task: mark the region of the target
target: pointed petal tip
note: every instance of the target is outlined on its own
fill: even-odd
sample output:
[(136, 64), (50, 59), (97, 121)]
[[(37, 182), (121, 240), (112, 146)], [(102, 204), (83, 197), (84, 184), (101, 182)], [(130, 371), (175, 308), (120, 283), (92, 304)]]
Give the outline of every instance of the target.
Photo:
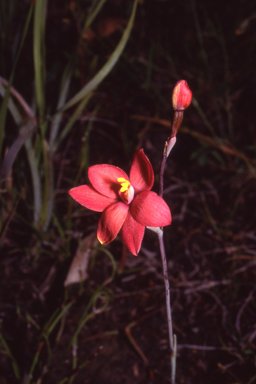
[(97, 238), (101, 245), (104, 245), (105, 243), (105, 241), (101, 240), (98, 235)]
[(74, 192), (74, 190), (78, 187), (73, 187), (75, 188), (71, 188), (68, 192), (70, 196), (72, 196)]
[(134, 219), (140, 224), (144, 226), (155, 227), (163, 227), (171, 224), (171, 213), (169, 208), (165, 201), (159, 196), (155, 192), (147, 191), (143, 191), (137, 195), (131, 204), (130, 211)]
[(109, 205), (103, 212), (98, 223), (97, 234), (98, 239), (101, 244), (108, 244), (113, 241), (116, 237), (122, 226), (125, 220), (128, 213), (129, 207), (128, 205), (121, 202), (120, 202)]
[(154, 174), (152, 166), (148, 158), (145, 154), (143, 149), (141, 149), (135, 152), (130, 172), (130, 181), (134, 188), (136, 192), (137, 193), (138, 193), (144, 190), (149, 190), (152, 188), (154, 181)]
[(130, 252), (135, 256), (137, 256), (140, 250), (145, 231), (145, 227), (136, 222), (130, 213), (128, 213), (127, 217), (121, 229), (121, 236), (124, 243)]

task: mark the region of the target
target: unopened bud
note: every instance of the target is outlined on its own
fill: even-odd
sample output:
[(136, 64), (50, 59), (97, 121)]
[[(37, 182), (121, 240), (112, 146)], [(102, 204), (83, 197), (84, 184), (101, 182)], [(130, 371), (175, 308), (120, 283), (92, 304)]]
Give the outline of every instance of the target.
[(173, 91), (172, 97), (172, 101), (173, 107), (175, 111), (182, 111), (186, 109), (190, 105), (192, 98), (192, 93), (186, 81), (185, 80), (181, 80), (176, 83), (176, 84)]

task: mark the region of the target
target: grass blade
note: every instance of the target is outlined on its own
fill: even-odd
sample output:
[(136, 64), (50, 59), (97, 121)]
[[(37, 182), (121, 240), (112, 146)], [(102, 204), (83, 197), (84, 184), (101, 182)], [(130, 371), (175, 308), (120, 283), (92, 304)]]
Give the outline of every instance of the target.
[(135, 0), (130, 18), (126, 28), (121, 39), (119, 43), (107, 62), (95, 76), (67, 103), (65, 105), (62, 110), (62, 111), (67, 109), (80, 101), (99, 85), (104, 78), (108, 75), (117, 62), (123, 51), (125, 47), (131, 32), (136, 12), (137, 4), (138, 0)]
[(33, 44), (34, 66), (35, 75), (36, 95), (40, 119), (42, 122), (44, 111), (44, 106), (45, 102), (44, 97), (45, 73), (44, 37), (45, 18), (46, 8), (46, 0), (38, 0), (35, 2), (34, 19)]
[(98, 4), (97, 4), (95, 8), (89, 15), (85, 23), (82, 34), (83, 35), (86, 30), (92, 23), (95, 18), (100, 11), (106, 1), (107, 0), (100, 0)]
[(34, 122), (30, 119), (27, 124), (23, 126), (17, 138), (12, 145), (9, 150), (4, 160), (3, 165), (1, 169), (0, 178), (3, 179), (7, 177), (17, 156), (18, 153), (25, 142), (31, 134), (34, 128)]
[(14, 63), (9, 81), (8, 85), (6, 89), (0, 110), (0, 159), (1, 157), (2, 147), (4, 134), (6, 118), (8, 106), (8, 101), (10, 93), (10, 89), (12, 84), (15, 71), (18, 61), (27, 33), (29, 25), (31, 18), (33, 8), (33, 4), (31, 4), (25, 24), (21, 40), (17, 54)]
[(40, 178), (38, 170), (34, 151), (32, 145), (31, 139), (29, 136), (25, 142), (25, 145), (27, 153), (28, 160), (30, 167), (31, 175), (32, 179), (33, 189), (34, 204), (33, 209), (34, 209), (33, 220), (34, 225), (38, 225), (39, 217), (41, 209), (41, 185)]
[[(58, 111), (62, 108), (65, 103), (69, 89), (72, 74), (70, 68), (70, 63), (69, 63), (64, 72), (62, 82), (59, 99), (57, 107)], [(57, 136), (59, 127), (62, 117), (62, 113), (58, 113), (54, 118), (51, 128), (49, 144), (51, 151), (55, 150), (53, 148), (55, 140)]]
[[(60, 94), (58, 103), (57, 110), (61, 110), (65, 103), (68, 93), (75, 60), (76, 54), (77, 51), (85, 32), (89, 27), (92, 23), (95, 18), (98, 14), (106, 1), (107, 0), (100, 0), (94, 9), (92, 9), (85, 21), (80, 37), (79, 43), (75, 49), (70, 61), (64, 71), (62, 78)], [(52, 153), (57, 147), (57, 145), (53, 145), (58, 134), (58, 131), (62, 116), (62, 113), (57, 113), (54, 118), (51, 129), (50, 135), (49, 146)], [(72, 127), (70, 125), (69, 129)]]
[(2, 334), (0, 332), (0, 341), (2, 344), (7, 354), (12, 361), (12, 365), (15, 376), (17, 379), (21, 379), (20, 378), (19, 368), (18, 365), (9, 348)]
[(63, 129), (57, 142), (57, 147), (58, 147), (60, 143), (66, 136), (74, 124), (85, 107), (89, 101), (92, 95), (92, 93), (90, 93), (85, 96), (85, 97), (79, 104), (78, 106), (70, 118), (68, 122)]
[[(20, 113), (17, 108), (12, 99), (10, 98), (9, 97), (8, 103), (8, 107), (11, 113), (15, 123), (18, 125), (23, 125), (22, 117), (21, 117)], [(4, 86), (3, 86), (1, 82), (1, 77), (0, 80), (0, 93), (2, 97), (5, 97), (6, 90)]]
[[(31, 142), (30, 137), (34, 130), (37, 124), (37, 121), (31, 109), (21, 95), (12, 87), (10, 89), (11, 94), (14, 95), (25, 111), (29, 117), (29, 119), (26, 125), (23, 125), (23, 120), (21, 115), (11, 98), (8, 102), (8, 107), (11, 113), (16, 124), (21, 127), (19, 135), (10, 148), (3, 162), (3, 165), (0, 171), (0, 180), (5, 179), (8, 175), (17, 156), (20, 150), (24, 143), (26, 148), (29, 163), (31, 172), (33, 186), (34, 206), (34, 218), (33, 220), (34, 224), (37, 224), (39, 219), (39, 215), (41, 208), (41, 193), (40, 178), (38, 170), (34, 152)], [(6, 91), (1, 82), (6, 86), (8, 84), (6, 80), (0, 77), (0, 93), (3, 95)]]

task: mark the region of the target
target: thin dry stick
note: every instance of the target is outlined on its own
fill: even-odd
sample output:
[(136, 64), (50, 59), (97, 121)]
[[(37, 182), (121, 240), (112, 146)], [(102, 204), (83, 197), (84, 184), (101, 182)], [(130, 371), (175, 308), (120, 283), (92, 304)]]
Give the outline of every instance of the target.
[(252, 300), (255, 289), (251, 290), (248, 296), (241, 307), (237, 315), (235, 326), (238, 333), (239, 334), (241, 334), (241, 330), (240, 323), (241, 317), (246, 307), (250, 302)]

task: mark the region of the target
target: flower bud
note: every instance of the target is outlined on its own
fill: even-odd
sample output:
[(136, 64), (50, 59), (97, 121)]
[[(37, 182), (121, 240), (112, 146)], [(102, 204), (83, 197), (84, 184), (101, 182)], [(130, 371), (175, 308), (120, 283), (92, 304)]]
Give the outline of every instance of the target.
[(173, 91), (172, 97), (172, 101), (173, 107), (175, 111), (182, 111), (186, 109), (190, 105), (192, 98), (192, 93), (186, 81), (185, 80), (181, 80), (176, 83), (176, 84)]

